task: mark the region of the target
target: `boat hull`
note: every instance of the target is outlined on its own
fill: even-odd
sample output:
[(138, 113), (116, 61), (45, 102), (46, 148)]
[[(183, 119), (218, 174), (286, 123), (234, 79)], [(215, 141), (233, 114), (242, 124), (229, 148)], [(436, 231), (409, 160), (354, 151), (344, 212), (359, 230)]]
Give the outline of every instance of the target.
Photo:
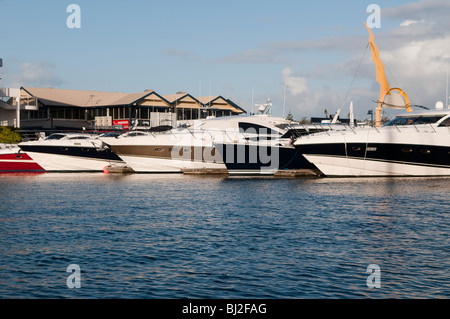
[(16, 147), (11, 148), (0, 149), (0, 174), (13, 173), (44, 173), (45, 171), (36, 161), (31, 158), (29, 154), (23, 153), (20, 152), (20, 148)]
[(213, 170), (221, 171), (226, 169), (226, 166), (222, 163), (210, 163), (198, 161), (183, 160), (169, 159), (160, 158), (144, 157), (128, 155), (121, 155), (122, 160), (137, 173), (182, 173), (188, 170), (206, 170), (215, 171)]
[(100, 151), (93, 147), (89, 147), (83, 144), (84, 147), (77, 147), (65, 145), (61, 145), (55, 146), (27, 144), (20, 144), (20, 148), (33, 158), (38, 164), (48, 172), (102, 172), (105, 167), (112, 164), (120, 165), (124, 163), (117, 155), (108, 150)]
[(315, 169), (315, 166), (305, 159), (294, 147), (286, 146), (247, 144), (226, 144), (216, 143), (215, 145), (221, 154), (227, 169), (230, 175), (272, 175), (281, 170)]
[(66, 155), (49, 153), (35, 152), (27, 152), (34, 160), (48, 172), (103, 172), (105, 167), (114, 164), (119, 165), (124, 162), (120, 161), (112, 160), (108, 160), (104, 158), (86, 157), (79, 157), (71, 155)]
[(219, 154), (217, 154), (214, 147), (202, 145), (196, 146), (184, 145), (132, 145), (134, 146), (123, 145), (117, 146), (112, 146), (112, 150), (131, 168), (136, 172), (141, 173), (181, 173), (187, 170), (225, 170), (226, 168)]
[(315, 164), (320, 171), (327, 177), (366, 177), (389, 176), (450, 176), (450, 168), (431, 166), (418, 163), (405, 163), (390, 161), (383, 161), (371, 159), (364, 159), (316, 155), (304, 155), (307, 160)]
[(43, 173), (46, 171), (38, 164), (27, 154), (19, 154), (13, 153), (11, 154), (0, 154), (0, 174), (11, 173)]
[(379, 131), (369, 130), (357, 134), (349, 133), (336, 134), (329, 136), (318, 136), (304, 139), (295, 143), (297, 149), (307, 160), (311, 162), (326, 176), (450, 176), (450, 146), (448, 142), (449, 134), (448, 130), (432, 131), (416, 130), (416, 128), (396, 130), (386, 128)]

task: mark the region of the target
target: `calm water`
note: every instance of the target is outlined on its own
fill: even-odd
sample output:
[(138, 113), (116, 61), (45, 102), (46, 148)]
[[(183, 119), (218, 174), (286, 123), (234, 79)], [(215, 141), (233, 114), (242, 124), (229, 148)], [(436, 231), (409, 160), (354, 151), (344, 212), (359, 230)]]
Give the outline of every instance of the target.
[[(395, 179), (300, 179), (240, 178), (170, 175), (45, 174), (34, 176), (0, 176), (0, 298), (297, 298), (450, 298), (450, 250), (449, 235), (450, 179), (399, 178)], [(378, 264), (381, 270), (381, 288), (369, 289), (366, 282), (369, 275), (366, 271), (369, 264)], [(79, 265), (81, 273), (81, 289), (68, 289), (66, 280), (71, 274), (65, 271), (70, 264)]]

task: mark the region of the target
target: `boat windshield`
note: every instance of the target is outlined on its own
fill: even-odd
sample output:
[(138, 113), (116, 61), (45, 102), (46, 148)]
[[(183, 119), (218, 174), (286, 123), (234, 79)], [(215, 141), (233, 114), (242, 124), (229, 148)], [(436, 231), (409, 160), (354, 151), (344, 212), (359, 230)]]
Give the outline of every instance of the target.
[(107, 133), (103, 133), (103, 134), (99, 136), (101, 137), (117, 137), (121, 135), (123, 133), (118, 133), (108, 132)]
[(384, 126), (402, 126), (409, 125), (428, 124), (433, 124), (437, 122), (441, 119), (442, 119), (442, 116), (413, 116), (409, 117), (397, 117), (386, 123)]
[(136, 132), (132, 132), (126, 133), (126, 136), (129, 137), (142, 136), (147, 135), (146, 133), (142, 132), (134, 131)]
[(90, 137), (86, 136), (74, 136), (72, 137), (67, 138), (70, 140), (76, 140), (87, 139)]
[(289, 124), (279, 123), (281, 124), (275, 124), (276, 127), (279, 128), (283, 130), (287, 130), (291, 127), (290, 126)]
[(63, 138), (67, 135), (61, 134), (52, 134), (45, 139), (50, 140), (58, 140)]
[(281, 134), (275, 130), (274, 130), (269, 127), (263, 126), (255, 123), (243, 122), (239, 122), (238, 126), (240, 131), (248, 134), (269, 135), (279, 136)]

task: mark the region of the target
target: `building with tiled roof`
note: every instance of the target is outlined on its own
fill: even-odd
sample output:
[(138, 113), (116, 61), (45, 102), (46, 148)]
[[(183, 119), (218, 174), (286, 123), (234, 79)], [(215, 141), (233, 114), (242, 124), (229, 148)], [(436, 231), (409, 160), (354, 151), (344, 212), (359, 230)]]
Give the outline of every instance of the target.
[[(172, 95), (161, 95), (151, 89), (136, 93), (126, 93), (76, 90), (30, 87), (20, 87), (20, 127), (26, 129), (75, 129), (93, 127), (120, 127), (127, 128), (137, 119), (140, 126), (150, 126), (169, 125), (176, 126), (177, 121), (189, 121), (204, 118), (208, 116), (223, 116), (247, 113), (233, 102), (220, 96), (208, 97), (195, 97), (185, 92), (178, 92)], [(15, 104), (2, 101), (0, 107), (14, 112)]]

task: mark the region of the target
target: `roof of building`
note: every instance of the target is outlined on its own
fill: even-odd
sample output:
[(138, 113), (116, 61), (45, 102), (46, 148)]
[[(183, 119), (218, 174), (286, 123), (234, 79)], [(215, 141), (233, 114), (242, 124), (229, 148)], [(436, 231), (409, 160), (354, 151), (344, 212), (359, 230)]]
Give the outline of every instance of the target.
[(41, 103), (45, 105), (66, 106), (96, 107), (103, 106), (128, 105), (132, 104), (142, 99), (151, 94), (154, 91), (150, 91), (135, 93), (120, 93), (112, 92), (90, 91), (60, 89), (48, 88), (26, 87), (21, 87), (27, 92), (34, 97), (38, 98)]
[(22, 87), (21, 89), (25, 91), (33, 97), (38, 99), (40, 103), (47, 106), (88, 107), (126, 106), (130, 106), (144, 99), (152, 99), (151, 96), (156, 96), (165, 103), (173, 105), (182, 101), (192, 99), (190, 102), (197, 102), (199, 107), (203, 106), (211, 109), (226, 110), (231, 110), (237, 113), (247, 112), (230, 100), (226, 99), (221, 96), (213, 96), (195, 97), (185, 92), (178, 92), (172, 95), (161, 95), (152, 90), (147, 90), (143, 92), (133, 93), (123, 93), (96, 91), (73, 90), (67, 89), (44, 88), (32, 87)]
[(164, 98), (171, 103), (174, 103), (184, 99), (187, 97), (191, 98), (192, 99), (196, 102), (200, 103), (200, 101), (196, 98), (189, 94), (185, 92), (179, 92), (179, 93), (171, 95), (163, 95), (163, 99)]

